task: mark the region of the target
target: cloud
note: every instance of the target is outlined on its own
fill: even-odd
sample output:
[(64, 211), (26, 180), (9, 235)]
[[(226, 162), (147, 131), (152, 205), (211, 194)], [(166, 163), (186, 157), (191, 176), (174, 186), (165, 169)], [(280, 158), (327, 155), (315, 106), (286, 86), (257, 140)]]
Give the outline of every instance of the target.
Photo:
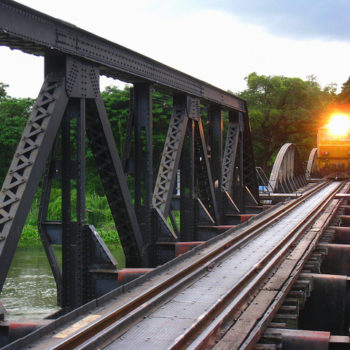
[[(345, 41), (284, 37), (273, 33), (261, 25), (250, 23), (229, 11), (221, 9), (212, 10), (207, 7), (200, 9), (191, 1), (191, 7), (186, 7), (185, 0), (178, 0), (177, 4), (158, 0), (137, 0), (138, 7), (133, 7), (134, 2), (114, 0), (106, 1), (110, 4), (109, 11), (102, 7), (96, 7), (88, 2), (84, 2), (84, 17), (79, 10), (79, 6), (83, 6), (80, 0), (73, 2), (66, 0), (54, 3), (41, 0), (21, 0), (26, 4), (76, 25), (110, 40), (223, 89), (237, 92), (246, 88), (244, 77), (255, 70), (258, 74), (277, 75), (305, 78), (310, 75), (315, 75), (322, 86), (335, 82), (339, 86), (347, 80), (349, 74), (348, 61), (350, 54), (350, 43)], [(43, 59), (0, 47), (0, 81), (10, 85), (9, 94), (15, 96), (37, 96), (43, 79)], [(114, 81), (102, 78), (102, 88)], [(67, 12), (68, 6), (71, 10)]]
[(220, 9), (228, 12), (243, 21), (262, 26), (272, 33), (283, 36), (291, 37), (299, 39), (315, 39), (320, 38), (325, 39), (350, 40), (350, 34), (349, 30), (350, 24), (350, 0), (243, 0), (215, 0), (215, 2), (210, 0), (202, 0), (200, 4), (212, 9)]

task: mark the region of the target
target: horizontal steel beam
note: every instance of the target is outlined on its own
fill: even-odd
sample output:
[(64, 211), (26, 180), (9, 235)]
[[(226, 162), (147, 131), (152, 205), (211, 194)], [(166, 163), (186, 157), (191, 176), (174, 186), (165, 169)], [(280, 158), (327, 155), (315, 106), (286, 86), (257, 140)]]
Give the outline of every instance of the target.
[(233, 109), (245, 112), (245, 105), (243, 100), (227, 92), (140, 54), (81, 29), (73, 25), (42, 13), (10, 0), (0, 0), (0, 44), (14, 49), (18, 49), (31, 54), (42, 56), (48, 53), (58, 53), (67, 54), (87, 60), (100, 67), (101, 74), (132, 83), (145, 81), (153, 83), (174, 91), (185, 93), (198, 97), (205, 101), (215, 103)]

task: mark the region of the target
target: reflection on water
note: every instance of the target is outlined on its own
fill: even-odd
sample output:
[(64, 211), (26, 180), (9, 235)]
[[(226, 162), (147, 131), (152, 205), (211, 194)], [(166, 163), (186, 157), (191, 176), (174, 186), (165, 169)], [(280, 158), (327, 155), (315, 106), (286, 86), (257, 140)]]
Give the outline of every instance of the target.
[[(57, 303), (56, 286), (44, 249), (40, 247), (31, 247), (27, 248), (17, 248), (16, 252), (9, 271), (0, 299), (7, 311), (6, 318), (12, 320), (29, 318), (32, 319), (40, 319), (58, 310)], [(118, 268), (124, 267), (124, 259), (122, 249), (114, 246), (109, 247), (112, 253), (118, 261)], [(57, 249), (56, 254), (60, 256), (60, 249)]]

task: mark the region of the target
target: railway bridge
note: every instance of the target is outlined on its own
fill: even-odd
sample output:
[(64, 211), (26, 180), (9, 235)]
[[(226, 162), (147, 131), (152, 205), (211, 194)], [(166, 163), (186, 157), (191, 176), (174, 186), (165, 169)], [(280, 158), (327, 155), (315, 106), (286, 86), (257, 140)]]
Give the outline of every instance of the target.
[[(35, 193), (41, 191), (38, 229), (57, 287), (59, 311), (40, 322), (14, 324), (7, 320), (0, 323), (0, 345), (8, 349), (73, 349), (119, 348), (164, 349), (170, 348), (265, 349), (346, 349), (349, 345), (349, 272), (349, 182), (307, 179), (294, 144), (285, 144), (278, 155), (269, 180), (261, 170), (255, 168), (250, 127), (246, 102), (240, 98), (142, 55), (64, 22), (9, 0), (0, 0), (0, 45), (45, 57), (43, 84), (17, 148), (0, 193), (0, 291), (3, 286)], [(85, 199), (87, 146), (91, 149), (125, 255), (126, 267), (121, 269), (94, 226), (87, 221)], [(100, 74), (132, 84), (126, 141), (120, 156), (98, 85)], [(157, 122), (152, 114), (154, 91), (160, 91), (171, 99), (172, 112), (162, 152), (155, 154), (153, 147), (153, 124)], [(62, 218), (53, 222), (48, 215), (53, 182), (60, 184), (62, 196)], [(58, 259), (53, 248), (58, 245), (62, 250), (62, 262)]]

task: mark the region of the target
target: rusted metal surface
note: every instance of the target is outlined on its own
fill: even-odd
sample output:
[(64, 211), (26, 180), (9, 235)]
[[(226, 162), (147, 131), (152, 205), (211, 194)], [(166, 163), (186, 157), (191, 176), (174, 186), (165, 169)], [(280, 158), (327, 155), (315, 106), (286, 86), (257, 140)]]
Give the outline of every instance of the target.
[(183, 254), (187, 252), (193, 248), (205, 242), (201, 241), (197, 241), (195, 242), (177, 242), (175, 245), (175, 255), (176, 257)]
[(313, 288), (312, 298), (309, 298), (299, 320), (299, 327), (302, 329), (325, 331), (329, 331), (333, 334), (344, 334), (344, 322), (346, 309), (347, 283), (347, 278), (344, 276), (326, 275), (322, 274), (318, 275), (314, 273), (313, 278), (314, 290)]
[(336, 227), (330, 227), (335, 230), (335, 242), (333, 243), (346, 244), (350, 244), (350, 227), (339, 227), (334, 226)]
[(118, 271), (117, 273), (118, 283), (124, 284), (136, 278), (152, 271), (154, 269), (146, 268), (126, 268)]
[(344, 276), (350, 275), (350, 245), (344, 244), (323, 244), (319, 246), (326, 248), (328, 253), (322, 264), (321, 269), (323, 273), (327, 274), (346, 275)]
[(39, 328), (49, 324), (53, 321), (49, 320), (42, 319), (44, 320), (24, 321), (15, 321), (17, 322), (9, 321), (0, 321), (0, 332), (2, 339), (7, 338), (10, 343), (18, 339), (23, 337)]
[(314, 331), (301, 330), (287, 329), (269, 329), (266, 334), (273, 335), (282, 335), (282, 342), (283, 350), (305, 350), (303, 349), (312, 350), (329, 350), (330, 332)]

